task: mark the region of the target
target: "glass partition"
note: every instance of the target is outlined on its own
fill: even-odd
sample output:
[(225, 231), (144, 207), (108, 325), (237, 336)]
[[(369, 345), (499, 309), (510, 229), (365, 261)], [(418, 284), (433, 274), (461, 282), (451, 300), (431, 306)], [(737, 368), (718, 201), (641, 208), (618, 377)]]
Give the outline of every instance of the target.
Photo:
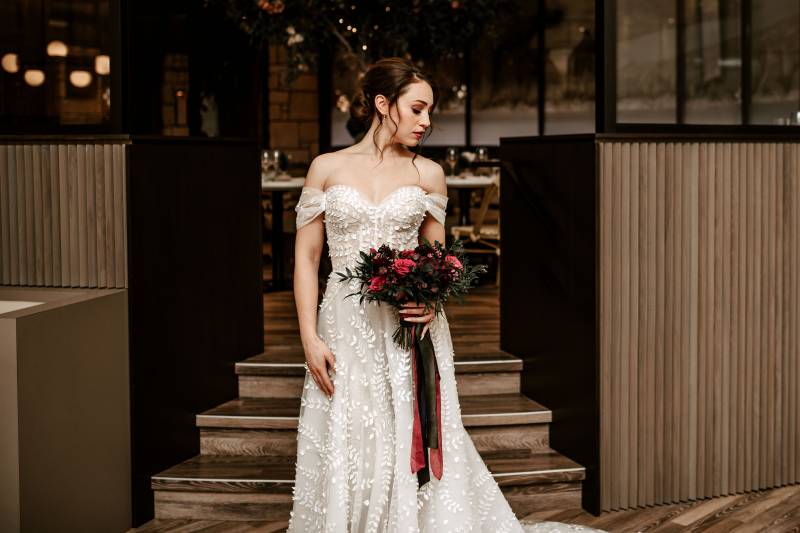
[(741, 0), (684, 0), (684, 50), (683, 76), (684, 84), (677, 98), (685, 100), (681, 105), (683, 116), (678, 116), (678, 122), (708, 124), (741, 124), (741, 70), (742, 66), (741, 47)]
[(498, 12), (497, 37), (478, 40), (473, 46), (471, 66), (472, 90), (472, 140), (474, 145), (498, 145), (500, 136), (529, 136), (538, 134), (538, 87), (537, 64), (538, 48), (537, 43), (538, 11), (536, 2), (523, 2), (517, 12)]
[(546, 3), (547, 11), (545, 25), (546, 60), (544, 78), (546, 82), (545, 113), (545, 133), (549, 135), (579, 133), (590, 133), (595, 131), (595, 13), (594, 0), (552, 0)]
[(0, 4), (0, 128), (7, 131), (28, 131), (32, 130), (108, 126), (111, 121), (111, 88), (110, 79), (112, 75), (110, 0), (72, 1), (57, 2), (53, 1), (5, 0)]
[[(614, 0), (607, 9), (614, 9), (614, 27), (603, 28), (614, 48), (606, 51), (615, 54), (615, 84), (606, 84), (615, 114), (605, 128), (614, 128), (618, 125), (677, 124), (733, 126), (764, 125), (800, 125), (800, 1), (789, 0)], [(743, 28), (750, 28), (749, 32), (743, 35)]]
[(674, 0), (618, 0), (616, 17), (617, 31), (617, 73), (617, 121), (623, 123), (674, 123), (676, 116), (677, 92), (676, 88), (677, 60), (676, 54), (677, 28)]
[(775, 124), (800, 123), (797, 113), (800, 109), (800, 3), (796, 0), (760, 0), (752, 2), (752, 52), (751, 83), (752, 89), (751, 124)]

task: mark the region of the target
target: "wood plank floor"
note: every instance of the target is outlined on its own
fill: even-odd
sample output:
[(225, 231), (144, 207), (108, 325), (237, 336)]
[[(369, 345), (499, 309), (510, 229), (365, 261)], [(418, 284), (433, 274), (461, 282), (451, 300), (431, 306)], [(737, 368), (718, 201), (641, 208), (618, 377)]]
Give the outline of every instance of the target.
[[(800, 531), (800, 486), (795, 485), (770, 490), (703, 500), (694, 502), (604, 513), (597, 517), (585, 512), (541, 512), (525, 517), (525, 521), (535, 522), (545, 520), (552, 520), (591, 526), (615, 533), (672, 533), (683, 532), (728, 533), (787, 533)], [(163, 520), (154, 520), (134, 531), (138, 533), (190, 533), (235, 533), (252, 532), (267, 533), (284, 531), (287, 524), (283, 522), (238, 522), (203, 520)]]

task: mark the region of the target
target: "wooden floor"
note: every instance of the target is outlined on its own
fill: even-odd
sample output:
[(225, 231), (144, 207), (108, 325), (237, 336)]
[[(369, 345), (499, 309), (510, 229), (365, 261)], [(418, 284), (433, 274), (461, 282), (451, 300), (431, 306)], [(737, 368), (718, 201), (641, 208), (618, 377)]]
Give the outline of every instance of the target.
[[(770, 490), (672, 505), (604, 513), (597, 517), (581, 510), (563, 511), (540, 511), (523, 517), (524, 521), (535, 522), (549, 520), (586, 525), (612, 532), (677, 532), (686, 531), (709, 532), (800, 532), (800, 485)], [(457, 340), (457, 362), (468, 371), (472, 361), (471, 353), (483, 353), (499, 349), (499, 310), (497, 289), (485, 285), (473, 290), (469, 298), (469, 305), (448, 304), (447, 311), (453, 337)], [(265, 312), (270, 318), (265, 327), (265, 341), (268, 346), (280, 346), (282, 351), (269, 357), (284, 364), (303, 358), (296, 345), (298, 341), (296, 317), (293, 307), (293, 296), (290, 290), (265, 294)], [(262, 521), (233, 521), (163, 518), (153, 520), (131, 532), (274, 532), (286, 530), (286, 522)], [(491, 415), (491, 407), (475, 398), (465, 397), (462, 401), (465, 415), (472, 409), (482, 414), (481, 419)], [(284, 400), (272, 399), (270, 403), (271, 414), (295, 416), (296, 406)], [(223, 415), (230, 410), (247, 415), (237, 399), (205, 414)], [(248, 409), (261, 409), (258, 399), (251, 399)], [(261, 361), (254, 357), (251, 363), (257, 366)], [(534, 411), (527, 409), (529, 416), (539, 416)], [(197, 420), (203, 425), (203, 414)]]

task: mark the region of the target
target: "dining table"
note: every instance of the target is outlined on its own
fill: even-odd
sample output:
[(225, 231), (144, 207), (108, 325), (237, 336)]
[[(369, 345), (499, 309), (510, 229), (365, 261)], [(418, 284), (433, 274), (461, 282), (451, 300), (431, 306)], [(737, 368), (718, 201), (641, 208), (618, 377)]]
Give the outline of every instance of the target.
[(446, 183), (448, 190), (453, 189), (458, 190), (459, 208), (458, 225), (462, 226), (471, 224), (470, 212), (472, 191), (476, 189), (485, 189), (496, 179), (491, 176), (475, 174), (466, 172), (459, 175), (450, 176), (446, 176)]
[[(285, 253), (284, 240), (284, 193), (301, 190), (305, 182), (305, 176), (300, 177), (286, 177), (277, 179), (267, 180), (262, 177), (262, 198), (269, 197), (272, 205), (272, 226), (271, 230), (272, 260), (272, 280), (264, 284), (265, 291), (272, 291), (285, 290), (288, 286), (284, 270)], [(490, 176), (473, 174), (468, 171), (457, 175), (446, 176), (446, 185), (448, 189), (458, 189), (459, 207), (458, 225), (470, 225), (470, 202), (472, 190), (483, 189), (489, 186), (494, 179)]]
[(271, 198), (272, 214), (271, 242), (272, 248), (272, 280), (264, 284), (265, 291), (272, 291), (285, 290), (288, 284), (284, 271), (284, 210), (283, 205), (284, 193), (291, 191), (301, 190), (305, 181), (305, 177), (290, 177), (283, 179), (266, 180), (262, 176), (262, 197), (267, 196)]

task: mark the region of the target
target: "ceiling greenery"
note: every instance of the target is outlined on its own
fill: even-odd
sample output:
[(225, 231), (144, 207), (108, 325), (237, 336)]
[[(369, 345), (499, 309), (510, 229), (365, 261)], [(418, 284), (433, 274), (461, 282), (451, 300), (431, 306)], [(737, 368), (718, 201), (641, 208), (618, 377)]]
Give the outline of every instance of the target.
[(364, 72), (369, 64), (382, 57), (401, 56), (420, 62), (432, 59), (441, 60), (458, 56), (472, 40), (492, 37), (494, 30), (492, 23), (498, 11), (512, 9), (515, 0), (361, 0), (344, 1), (336, 0), (205, 0), (207, 6), (220, 8), (249, 36), (251, 44), (260, 48), (268, 44), (284, 45), (287, 51), (286, 83), (291, 83), (303, 72), (316, 72), (320, 51), (333, 49), (338, 46), (345, 59), (359, 72)]

